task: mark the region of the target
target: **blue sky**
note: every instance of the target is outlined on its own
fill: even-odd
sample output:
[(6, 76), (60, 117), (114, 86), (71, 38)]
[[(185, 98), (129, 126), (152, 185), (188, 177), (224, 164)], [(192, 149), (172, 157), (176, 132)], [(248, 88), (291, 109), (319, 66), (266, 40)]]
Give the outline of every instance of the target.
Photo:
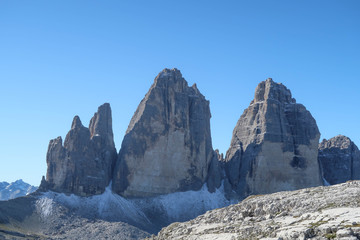
[(194, 82), (210, 102), (213, 146), (225, 153), (229, 146), (233, 129), (238, 119), (253, 98), (254, 91), (258, 83), (271, 76), (275, 82), (281, 82), (289, 88), (298, 102), (304, 104), (315, 118), (323, 138), (329, 138), (341, 133), (348, 136), (360, 147), (359, 109), (360, 71), (360, 1), (307, 0), (297, 1), (280, 0), (242, 1), (79, 1), (57, 0), (21, 1), (0, 1), (0, 105), (1, 109), (0, 128), (2, 135), (0, 142), (0, 181), (13, 181), (20, 178), (36, 186), (46, 172), (46, 153), (49, 140), (58, 136), (65, 137), (74, 115), (79, 115), (85, 127), (99, 105), (108, 102), (112, 105), (115, 142), (118, 150), (129, 122), (137, 106), (151, 85), (156, 75), (164, 68), (178, 68), (191, 86)]

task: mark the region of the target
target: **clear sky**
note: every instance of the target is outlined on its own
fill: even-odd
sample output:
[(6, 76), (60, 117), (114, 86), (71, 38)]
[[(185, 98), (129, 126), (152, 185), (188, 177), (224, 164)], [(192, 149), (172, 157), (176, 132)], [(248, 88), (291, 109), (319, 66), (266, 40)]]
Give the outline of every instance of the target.
[(296, 0), (200, 1), (147, 1), (42, 0), (34, 1), (0, 1), (0, 132), (0, 181), (13, 181), (20, 178), (34, 185), (38, 185), (42, 175), (46, 175), (46, 153), (49, 140), (58, 136), (64, 137), (70, 128), (73, 117), (79, 115), (85, 127), (99, 105), (109, 101), (112, 107), (115, 142), (118, 151), (127, 127), (137, 106), (148, 90), (157, 74), (164, 68), (178, 68), (190, 85), (195, 83), (209, 101), (212, 114), (211, 125), (213, 147), (225, 153), (229, 146), (234, 126), (242, 113), (253, 98), (257, 84), (269, 77), (287, 86), (299, 103), (303, 103), (316, 119), (322, 138), (330, 138), (338, 134), (347, 135), (360, 147), (360, 109), (359, 105), (360, 83), (360, 0)]

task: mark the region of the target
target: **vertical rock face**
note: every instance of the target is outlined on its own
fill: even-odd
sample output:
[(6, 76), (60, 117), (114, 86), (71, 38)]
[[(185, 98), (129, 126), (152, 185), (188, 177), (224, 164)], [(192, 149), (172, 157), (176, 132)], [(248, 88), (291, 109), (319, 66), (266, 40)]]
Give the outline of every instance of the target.
[(164, 69), (156, 78), (149, 91), (141, 102), (132, 118), (123, 141), (113, 179), (113, 191), (127, 197), (146, 197), (170, 193), (178, 191), (197, 190), (204, 184), (207, 178), (209, 166), (213, 156), (210, 128), (210, 115), (209, 103), (194, 85), (190, 88), (178, 69)]
[(75, 116), (72, 123), (71, 130), (68, 132), (63, 145), (61, 136), (50, 141), (47, 154), (47, 162), (48, 168), (47, 170), (46, 181), (42, 181), (40, 189), (45, 190), (50, 190), (67, 193), (72, 193), (83, 196), (98, 194), (104, 192), (106, 186), (110, 183), (112, 176), (112, 169), (116, 161), (117, 155), (113, 139), (111, 110), (110, 105), (106, 103), (99, 107), (90, 122), (89, 128), (84, 127), (81, 122), (79, 117)]
[(323, 178), (331, 185), (345, 182), (349, 180), (360, 180), (360, 152), (356, 145), (347, 137), (342, 135), (339, 135), (328, 140), (324, 139), (319, 145), (319, 157), (318, 157), (320, 166), (321, 166)]
[(223, 154), (220, 154), (218, 149), (213, 152), (213, 156), (211, 160), (208, 174), (207, 185), (209, 192), (215, 192), (217, 188), (221, 187), (221, 183), (225, 176), (224, 175), (224, 171), (223, 162), (224, 164)]
[(318, 150), (318, 143), (320, 135), (315, 120), (302, 104), (297, 104), (295, 99), (292, 98), (291, 93), (284, 85), (276, 83), (270, 79), (265, 80), (257, 86), (254, 99), (241, 116), (234, 129), (230, 147), (226, 155), (226, 164), (225, 168), (228, 180), (230, 184), (230, 190), (234, 190), (238, 196), (243, 197), (252, 194), (263, 194), (286, 190), (290, 190), (321, 185), (322, 183), (320, 175), (319, 165), (317, 160)]

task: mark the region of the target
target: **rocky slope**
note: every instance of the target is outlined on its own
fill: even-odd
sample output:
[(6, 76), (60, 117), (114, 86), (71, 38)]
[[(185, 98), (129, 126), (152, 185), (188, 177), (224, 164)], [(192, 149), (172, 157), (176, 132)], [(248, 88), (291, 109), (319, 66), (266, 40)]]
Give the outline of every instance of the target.
[(25, 196), (37, 190), (37, 187), (36, 187), (22, 181), (24, 180), (21, 179), (11, 183), (4, 182), (0, 182), (0, 200), (7, 200)]
[(226, 155), (226, 172), (231, 190), (234, 190), (240, 198), (245, 197), (251, 194), (259, 194), (270, 193), (285, 190), (293, 190), (302, 188), (322, 185), (319, 167), (317, 158), (318, 154), (318, 145), (320, 134), (316, 122), (310, 113), (303, 105), (296, 103), (289, 90), (283, 85), (276, 83), (271, 79), (267, 79), (259, 84), (256, 89), (254, 99), (241, 116), (234, 129), (230, 147)]
[(280, 192), (268, 195), (257, 195), (251, 196), (239, 203), (220, 209), (213, 210), (190, 221), (182, 223), (174, 223), (160, 231), (158, 235), (150, 238), (154, 240), (172, 239), (203, 240), (218, 239), (228, 240), (239, 239), (272, 239), (276, 240), (305, 239), (341, 239), (353, 240), (360, 239), (360, 181), (351, 181), (343, 184), (325, 187), (318, 187), (305, 189), (289, 192)]
[(46, 160), (48, 165), (46, 181), (42, 181), (40, 188), (43, 191), (49, 190), (66, 193), (72, 193), (83, 196), (88, 196), (103, 193), (110, 182), (112, 177), (112, 170), (116, 160), (117, 155), (113, 139), (111, 111), (109, 103), (105, 103), (99, 107), (91, 120), (88, 128), (84, 127), (81, 122), (79, 117), (75, 116), (72, 123), (71, 130), (68, 132), (63, 145), (61, 137), (51, 140), (49, 144)]
[[(129, 125), (123, 140), (113, 180), (113, 190), (123, 196), (130, 197), (148, 197), (182, 191), (193, 190), (199, 190), (209, 177), (208, 171), (213, 158), (217, 157), (212, 148), (210, 128), (210, 115), (209, 103), (199, 91), (195, 84), (190, 88), (187, 82), (182, 76), (178, 69), (164, 69), (155, 79), (150, 89), (138, 107)], [(220, 186), (220, 181), (211, 181), (211, 190)]]
[(32, 194), (32, 195), (15, 199), (8, 201), (0, 202), (0, 239), (81, 239), (85, 240), (90, 239), (141, 239), (149, 235), (149, 234), (129, 224), (119, 221), (106, 221), (99, 218), (91, 218), (74, 212), (74, 209), (46, 195), (38, 194)]
[(331, 185), (345, 182), (349, 180), (360, 180), (360, 152), (357, 146), (347, 137), (342, 135), (341, 135), (339, 135), (328, 140), (324, 139), (319, 145), (319, 162), (322, 170), (323, 178)]
[(174, 193), (150, 198), (126, 199), (112, 192), (110, 185), (103, 194), (87, 197), (81, 197), (73, 194), (69, 195), (49, 191), (45, 193), (35, 193), (29, 196), (15, 199), (11, 201), (0, 202), (0, 236), (7, 235), (11, 239), (16, 236), (22, 239), (36, 238), (47, 239), (140, 239), (152, 233), (157, 233), (163, 227), (175, 221), (187, 221), (211, 209), (222, 207), (230, 204), (224, 196), (223, 189), (217, 189), (214, 193), (210, 193), (205, 187), (199, 191), (191, 191)]

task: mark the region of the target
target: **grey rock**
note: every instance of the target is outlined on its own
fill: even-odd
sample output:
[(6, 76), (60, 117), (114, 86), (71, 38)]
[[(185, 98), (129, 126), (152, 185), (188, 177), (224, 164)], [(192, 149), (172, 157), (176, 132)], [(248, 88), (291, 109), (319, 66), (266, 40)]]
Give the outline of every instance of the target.
[(27, 196), (14, 199), (7, 201), (0, 201), (0, 239), (41, 239), (45, 240), (52, 239), (142, 239), (150, 235), (150, 234), (136, 227), (121, 221), (108, 221), (103, 219), (84, 216), (77, 214), (76, 210), (56, 201), (50, 196), (55, 194), (70, 199), (82, 199), (78, 202), (87, 201), (92, 197), (87, 198), (70, 196), (64, 196), (63, 194), (51, 193), (34, 193)]
[(330, 184), (336, 184), (345, 182), (349, 180), (360, 180), (360, 152), (358, 148), (351, 139), (343, 135), (339, 135), (328, 140), (324, 139), (319, 145), (319, 154), (318, 158), (322, 170), (323, 178)]
[(207, 185), (209, 192), (215, 192), (217, 188), (221, 187), (221, 182), (224, 178), (224, 161), (223, 154), (219, 154), (219, 150), (215, 150), (213, 154), (213, 157), (210, 163), (209, 171), (208, 174)]
[(357, 200), (360, 193), (360, 181), (353, 181), (345, 183), (326, 187), (324, 186), (287, 192), (287, 191), (264, 195), (251, 196), (238, 203), (223, 208), (211, 210), (196, 218), (186, 222), (176, 222), (162, 229), (157, 235), (150, 238), (154, 240), (177, 239), (281, 239), (287, 240), (296, 239), (331, 239), (336, 237), (336, 239), (357, 239), (360, 229), (359, 227), (353, 227), (351, 223), (357, 220), (360, 212), (360, 202)]
[(213, 157), (213, 152), (210, 131), (210, 115), (209, 103), (199, 91), (195, 84), (190, 88), (187, 82), (182, 76), (178, 69), (164, 69), (155, 79), (153, 84), (138, 107), (129, 125), (123, 140), (114, 174), (113, 185), (113, 191), (127, 197), (148, 197), (180, 191), (199, 190), (208, 178), (208, 170)]
[(346, 237), (351, 236), (353, 235), (353, 231), (350, 229), (341, 229), (336, 232), (337, 237)]
[(63, 146), (61, 136), (50, 141), (47, 154), (47, 162), (48, 168), (47, 170), (46, 181), (43, 181), (39, 189), (43, 191), (50, 190), (67, 193), (72, 193), (83, 196), (93, 195), (102, 193), (109, 184), (112, 178), (112, 170), (116, 161), (117, 155), (113, 139), (111, 111), (109, 103), (105, 103), (99, 107), (90, 122), (89, 129), (83, 126), (78, 116), (74, 117), (71, 128), (66, 137)]
[(231, 189), (235, 191), (237, 196), (245, 197), (251, 194), (263, 194), (286, 190), (291, 190), (322, 185), (317, 157), (318, 153), (317, 147), (320, 135), (316, 122), (310, 113), (302, 104), (298, 104), (292, 96), (290, 91), (284, 85), (275, 82), (271, 79), (267, 79), (259, 84), (256, 89), (254, 99), (241, 116), (234, 129), (230, 147), (226, 155), (226, 164), (225, 169)]

